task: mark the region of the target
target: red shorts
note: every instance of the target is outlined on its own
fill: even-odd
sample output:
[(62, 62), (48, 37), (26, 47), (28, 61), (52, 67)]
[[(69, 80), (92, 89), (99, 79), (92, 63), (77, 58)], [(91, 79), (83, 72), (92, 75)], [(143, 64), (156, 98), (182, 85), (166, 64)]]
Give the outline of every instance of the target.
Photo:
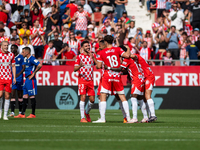
[(99, 96), (101, 91), (102, 79), (101, 77), (97, 91), (97, 95)]
[(12, 80), (0, 80), (0, 91), (3, 91), (5, 87), (5, 91), (11, 93), (12, 89)]
[(79, 95), (80, 95), (95, 96), (94, 85), (93, 80), (89, 81), (87, 81), (81, 78), (79, 78), (78, 83), (78, 89)]
[(155, 76), (148, 76), (147, 78), (146, 76), (144, 83), (145, 81), (145, 90), (153, 90), (154, 82), (155, 84)]
[(131, 94), (143, 95), (144, 91), (144, 82), (138, 82), (132, 81)]
[(106, 76), (102, 77), (101, 89), (101, 93), (105, 93), (113, 95), (118, 94), (124, 94), (124, 89), (123, 84), (120, 77), (114, 77), (116, 78), (112, 77), (111, 77)]

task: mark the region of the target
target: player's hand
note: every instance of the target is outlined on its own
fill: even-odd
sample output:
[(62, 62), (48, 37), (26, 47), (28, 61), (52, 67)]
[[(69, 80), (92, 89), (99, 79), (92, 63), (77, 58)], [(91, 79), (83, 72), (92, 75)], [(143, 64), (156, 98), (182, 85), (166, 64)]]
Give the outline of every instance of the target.
[(80, 68), (84, 66), (84, 65), (81, 61), (80, 64)]
[(16, 78), (13, 78), (13, 83), (15, 86), (16, 82)]
[(32, 74), (28, 77), (30, 81), (35, 75), (34, 73)]

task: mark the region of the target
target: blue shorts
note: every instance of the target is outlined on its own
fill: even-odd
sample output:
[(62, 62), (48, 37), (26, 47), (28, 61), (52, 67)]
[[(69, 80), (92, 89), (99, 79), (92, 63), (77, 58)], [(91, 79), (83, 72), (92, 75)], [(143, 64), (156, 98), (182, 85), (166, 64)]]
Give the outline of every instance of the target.
[(23, 95), (29, 94), (27, 95), (32, 96), (37, 95), (37, 82), (35, 78), (34, 78), (30, 80), (28, 79), (30, 78), (26, 78), (25, 85), (24, 83), (23, 90)]
[(23, 89), (23, 81), (21, 82), (16, 82), (16, 84), (12, 84), (12, 89), (19, 90), (17, 91), (22, 91)]

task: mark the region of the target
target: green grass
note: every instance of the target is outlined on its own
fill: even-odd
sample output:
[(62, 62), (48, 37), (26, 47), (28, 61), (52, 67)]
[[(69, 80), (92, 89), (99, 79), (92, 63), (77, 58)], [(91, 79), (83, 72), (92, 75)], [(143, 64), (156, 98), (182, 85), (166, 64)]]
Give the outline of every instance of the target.
[[(106, 150), (104, 149), (113, 150), (120, 149), (122, 150), (131, 148), (136, 150), (141, 149), (143, 150), (148, 149), (158, 150), (185, 149), (200, 149), (200, 110), (157, 110), (156, 114), (158, 118), (157, 122), (153, 123), (133, 124), (123, 124), (123, 118), (120, 110), (107, 110), (106, 115), (107, 123), (104, 124), (80, 123), (80, 115), (79, 110), (37, 110), (36, 114), (37, 118), (33, 119), (16, 119), (12, 118), (8, 121), (0, 120), (0, 150), (20, 150), (24, 149), (31, 150), (55, 150), (62, 149), (77, 150), (81, 149), (88, 150)], [(90, 112), (92, 121), (98, 119), (99, 115), (98, 110), (93, 110)], [(142, 120), (142, 115), (140, 111), (138, 111), (138, 119)], [(26, 113), (29, 114), (30, 110)]]

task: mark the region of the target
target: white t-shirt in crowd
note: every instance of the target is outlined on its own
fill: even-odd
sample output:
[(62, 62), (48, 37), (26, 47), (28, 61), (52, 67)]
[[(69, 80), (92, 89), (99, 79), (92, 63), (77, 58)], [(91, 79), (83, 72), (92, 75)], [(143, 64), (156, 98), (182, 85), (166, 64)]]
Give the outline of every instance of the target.
[(92, 12), (93, 14), (91, 7), (87, 4), (84, 5), (84, 10), (91, 14)]
[(132, 28), (128, 28), (129, 31), (128, 38), (135, 37), (135, 36), (137, 32), (137, 31), (136, 27)]
[[(11, 21), (13, 23), (21, 21), (20, 20), (20, 15), (17, 9), (12, 16)], [(11, 26), (12, 29), (16, 29), (16, 25), (15, 24), (12, 28)]]
[(42, 7), (42, 10), (43, 16), (47, 16), (48, 14), (52, 12), (52, 8), (50, 7), (44, 8), (46, 7)]
[(20, 55), (22, 53), (22, 49), (25, 47), (29, 47), (31, 50), (31, 55), (35, 55), (35, 53), (34, 49), (32, 45), (28, 44), (27, 46), (23, 45), (20, 46), (19, 51)]
[(6, 26), (4, 26), (5, 33), (4, 34), (5, 36), (10, 37), (11, 33), (10, 35), (10, 29)]
[(173, 11), (171, 11), (169, 15), (169, 19), (171, 20), (171, 26), (176, 26), (176, 29), (179, 30), (182, 28), (183, 28), (183, 21), (185, 18), (185, 16), (183, 12), (179, 10), (177, 13), (177, 16), (175, 20), (174, 18), (173, 22), (171, 19), (174, 15), (176, 13), (173, 9)]

